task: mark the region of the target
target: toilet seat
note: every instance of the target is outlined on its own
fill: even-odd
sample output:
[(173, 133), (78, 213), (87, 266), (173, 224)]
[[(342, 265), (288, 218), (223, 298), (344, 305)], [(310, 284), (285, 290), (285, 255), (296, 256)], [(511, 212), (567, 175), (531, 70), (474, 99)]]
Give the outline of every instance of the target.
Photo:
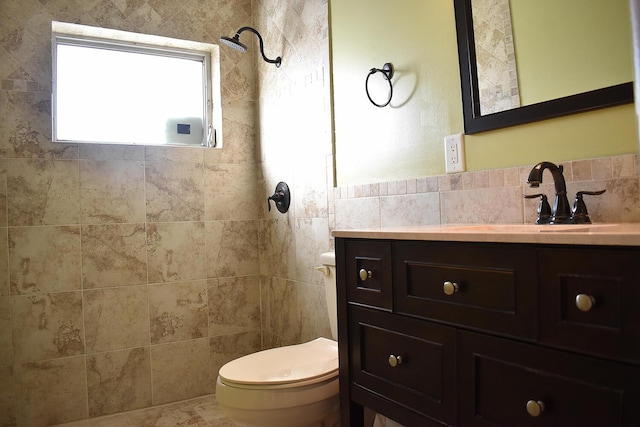
[(338, 373), (338, 352), (337, 342), (324, 338), (319, 338), (306, 343), (270, 349), (251, 354), (234, 360), (224, 365), (219, 372), (219, 381), (229, 387), (245, 389), (284, 389), (302, 387), (322, 383), (337, 377)]

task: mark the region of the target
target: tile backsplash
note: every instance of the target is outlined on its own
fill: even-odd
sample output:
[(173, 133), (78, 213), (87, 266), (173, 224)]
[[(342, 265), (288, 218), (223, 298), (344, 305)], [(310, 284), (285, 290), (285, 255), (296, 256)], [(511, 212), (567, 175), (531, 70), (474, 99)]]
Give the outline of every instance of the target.
[[(533, 166), (454, 174), (399, 181), (340, 187), (335, 188), (330, 206), (333, 229), (373, 228), (424, 225), (480, 223), (531, 223), (535, 222), (538, 199), (524, 200), (522, 194), (545, 193), (553, 204), (554, 188), (551, 174), (545, 174), (543, 184), (537, 189), (530, 188), (525, 182)], [(583, 190), (593, 191), (607, 189), (601, 196), (584, 196), (592, 222), (640, 222), (640, 192), (637, 155), (621, 155), (612, 157), (562, 162), (554, 162), (563, 165), (568, 197), (571, 205), (576, 192)]]

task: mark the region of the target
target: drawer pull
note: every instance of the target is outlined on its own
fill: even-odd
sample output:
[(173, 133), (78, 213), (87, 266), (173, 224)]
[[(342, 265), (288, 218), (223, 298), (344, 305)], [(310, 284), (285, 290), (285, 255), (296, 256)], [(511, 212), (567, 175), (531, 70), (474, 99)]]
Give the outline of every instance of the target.
[(374, 272), (363, 269), (360, 269), (359, 272), (359, 276), (361, 280), (363, 282), (373, 277), (373, 273)]
[(402, 357), (400, 356), (390, 355), (388, 359), (389, 365), (394, 368), (399, 365), (402, 364)]
[(526, 405), (526, 409), (529, 415), (533, 417), (537, 417), (543, 413), (545, 409), (545, 404), (541, 401), (529, 400)]
[(454, 282), (446, 281), (443, 285), (443, 291), (446, 295), (450, 296), (459, 291), (459, 286), (458, 284)]
[(595, 299), (593, 296), (585, 294), (578, 294), (575, 298), (575, 304), (578, 309), (584, 312), (590, 311), (595, 305)]

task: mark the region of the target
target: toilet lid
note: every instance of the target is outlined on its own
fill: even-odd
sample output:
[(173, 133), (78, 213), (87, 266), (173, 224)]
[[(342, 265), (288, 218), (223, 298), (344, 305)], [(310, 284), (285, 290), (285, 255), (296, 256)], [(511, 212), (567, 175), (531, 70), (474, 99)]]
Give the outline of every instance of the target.
[(224, 365), (219, 372), (221, 380), (238, 384), (263, 385), (289, 384), (302, 382), (309, 383), (315, 379), (319, 381), (329, 376), (337, 376), (338, 364), (338, 347), (337, 342), (324, 338), (319, 338), (303, 344), (281, 347), (262, 351), (239, 358)]

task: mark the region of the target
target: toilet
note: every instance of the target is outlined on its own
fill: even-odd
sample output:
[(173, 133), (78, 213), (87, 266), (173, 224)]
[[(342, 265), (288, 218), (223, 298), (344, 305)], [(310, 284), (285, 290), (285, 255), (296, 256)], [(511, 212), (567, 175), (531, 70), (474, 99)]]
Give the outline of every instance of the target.
[(251, 427), (339, 427), (339, 402), (338, 363), (337, 322), (335, 271), (335, 254), (332, 252), (322, 253), (320, 260), (322, 265), (316, 268), (323, 272), (326, 297), (333, 340), (322, 337), (302, 344), (270, 349), (251, 354), (229, 362), (220, 369), (216, 385), (216, 398), (218, 406), (227, 417), (239, 424)]

